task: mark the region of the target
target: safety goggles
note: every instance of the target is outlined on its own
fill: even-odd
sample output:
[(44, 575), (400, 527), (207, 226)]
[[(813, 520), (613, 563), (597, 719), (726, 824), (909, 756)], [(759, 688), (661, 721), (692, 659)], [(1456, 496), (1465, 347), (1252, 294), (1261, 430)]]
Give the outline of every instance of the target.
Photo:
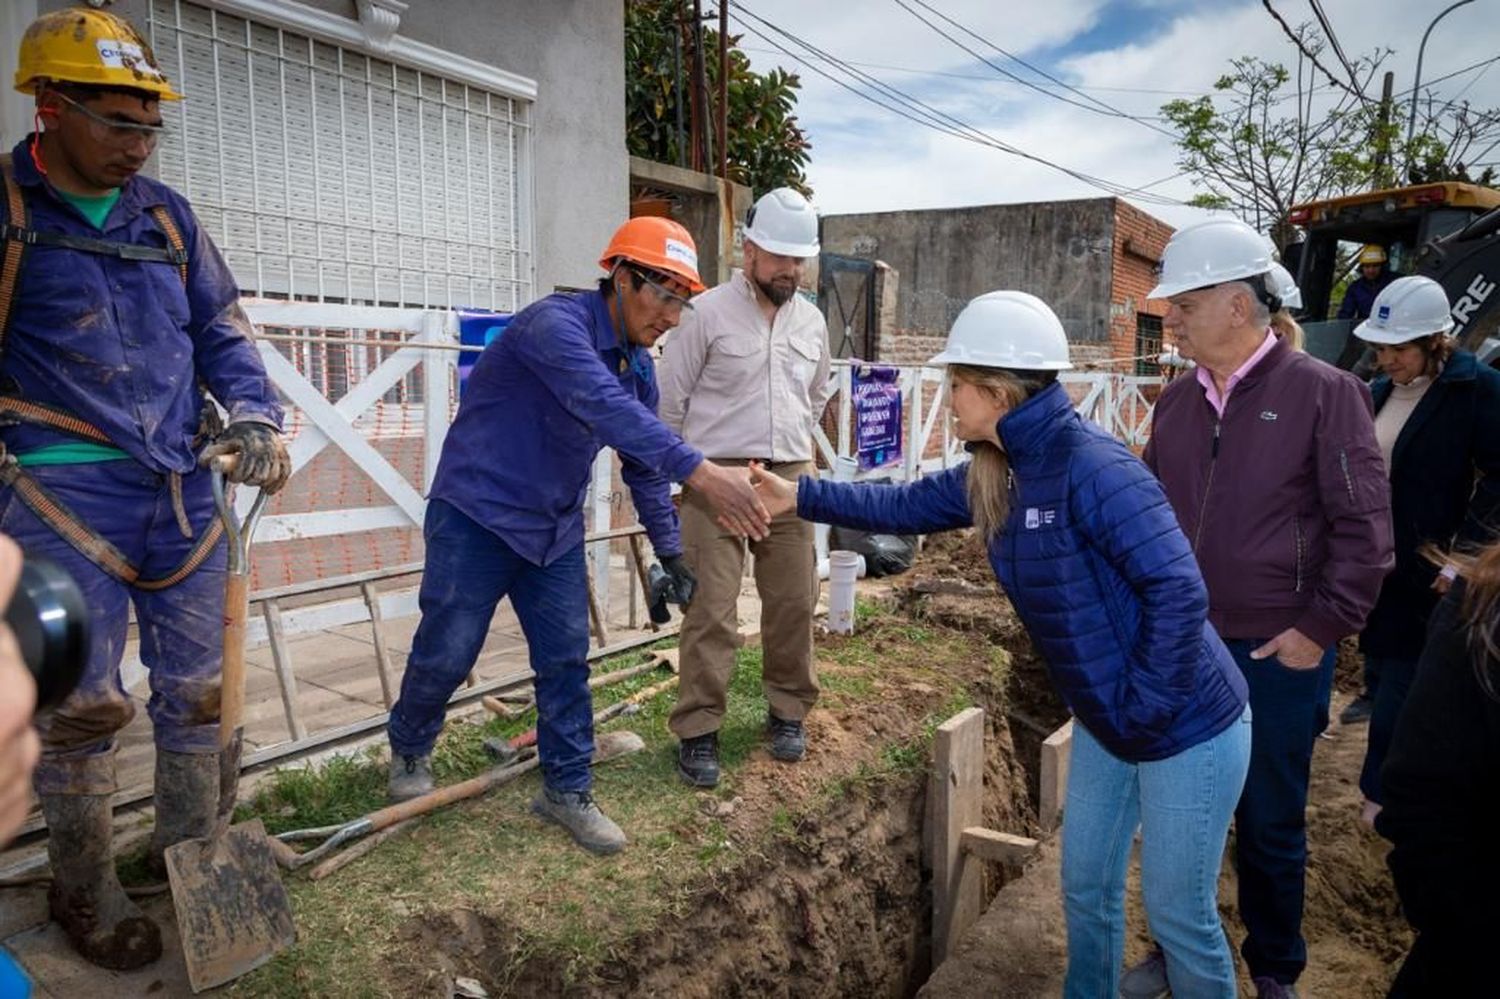
[(694, 307), (689, 299), (672, 291), (643, 271), (632, 267), (631, 272), (650, 290), (659, 303), (665, 306), (675, 306), (685, 310), (691, 311)]
[(136, 141), (144, 141), (147, 146), (154, 146), (167, 131), (165, 126), (106, 118), (92, 111), (81, 103), (60, 92), (54, 91), (57, 96), (89, 121), (91, 134), (99, 142), (118, 147), (128, 147)]

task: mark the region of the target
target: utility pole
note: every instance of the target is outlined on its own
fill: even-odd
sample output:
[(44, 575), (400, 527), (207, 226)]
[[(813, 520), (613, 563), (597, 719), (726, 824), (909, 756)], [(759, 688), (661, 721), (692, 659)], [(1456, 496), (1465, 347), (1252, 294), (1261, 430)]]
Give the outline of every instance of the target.
[(729, 0), (719, 0), (719, 64), (717, 113), (718, 177), (727, 180), (727, 97), (728, 57), (728, 16)]
[(707, 135), (708, 111), (706, 100), (705, 65), (703, 55), (702, 0), (693, 0), (692, 46), (693, 50), (691, 70), (691, 169), (700, 172), (706, 170), (707, 160), (705, 149)]
[(1376, 124), (1375, 153), (1372, 174), (1372, 190), (1377, 190), (1394, 185), (1390, 167), (1391, 157), (1391, 120), (1394, 72), (1387, 71), (1384, 75), (1382, 96)]
[(683, 103), (684, 95), (682, 59), (683, 53), (683, 32), (685, 25), (681, 13), (680, 3), (674, 11), (673, 24), (673, 100), (675, 116), (676, 151), (677, 166), (685, 168), (687, 164), (687, 145), (684, 124), (684, 112)]

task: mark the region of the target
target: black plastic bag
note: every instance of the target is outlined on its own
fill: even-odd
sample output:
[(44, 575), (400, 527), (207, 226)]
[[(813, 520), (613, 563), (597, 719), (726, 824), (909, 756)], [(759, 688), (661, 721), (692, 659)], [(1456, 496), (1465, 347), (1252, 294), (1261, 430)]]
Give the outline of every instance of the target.
[(867, 577), (879, 577), (903, 573), (911, 568), (915, 556), (916, 542), (915, 536), (900, 536), (888, 534), (874, 534), (849, 528), (835, 526), (830, 529), (829, 550), (842, 550), (856, 552), (865, 558)]

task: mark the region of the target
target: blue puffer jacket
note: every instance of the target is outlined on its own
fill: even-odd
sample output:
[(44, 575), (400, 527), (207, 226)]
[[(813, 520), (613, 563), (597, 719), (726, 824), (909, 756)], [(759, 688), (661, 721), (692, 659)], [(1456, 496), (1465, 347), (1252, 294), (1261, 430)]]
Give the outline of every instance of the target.
[[(1207, 619), (1207, 593), (1189, 546), (1155, 477), (1128, 449), (1076, 415), (1062, 385), (1053, 384), (1002, 418), (998, 428), (1013, 470), (1012, 509), (1005, 527), (988, 547), (991, 565), (1048, 667), (1055, 686), (1080, 723), (1115, 756), (1135, 763), (1167, 758), (1218, 734), (1239, 718), (1248, 699), (1245, 680)], [(928, 533), (970, 526), (966, 464), (902, 487), (800, 479), (797, 512), (806, 519), (889, 533)]]

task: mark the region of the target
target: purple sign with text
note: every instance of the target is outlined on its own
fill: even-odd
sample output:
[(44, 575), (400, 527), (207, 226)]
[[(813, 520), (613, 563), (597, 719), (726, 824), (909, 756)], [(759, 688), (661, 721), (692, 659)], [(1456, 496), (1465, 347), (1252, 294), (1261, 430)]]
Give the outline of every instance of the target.
[(897, 383), (899, 373), (897, 368), (858, 364), (852, 371), (852, 397), (856, 428), (856, 446), (859, 468), (864, 471), (901, 460), (902, 402), (901, 391)]

